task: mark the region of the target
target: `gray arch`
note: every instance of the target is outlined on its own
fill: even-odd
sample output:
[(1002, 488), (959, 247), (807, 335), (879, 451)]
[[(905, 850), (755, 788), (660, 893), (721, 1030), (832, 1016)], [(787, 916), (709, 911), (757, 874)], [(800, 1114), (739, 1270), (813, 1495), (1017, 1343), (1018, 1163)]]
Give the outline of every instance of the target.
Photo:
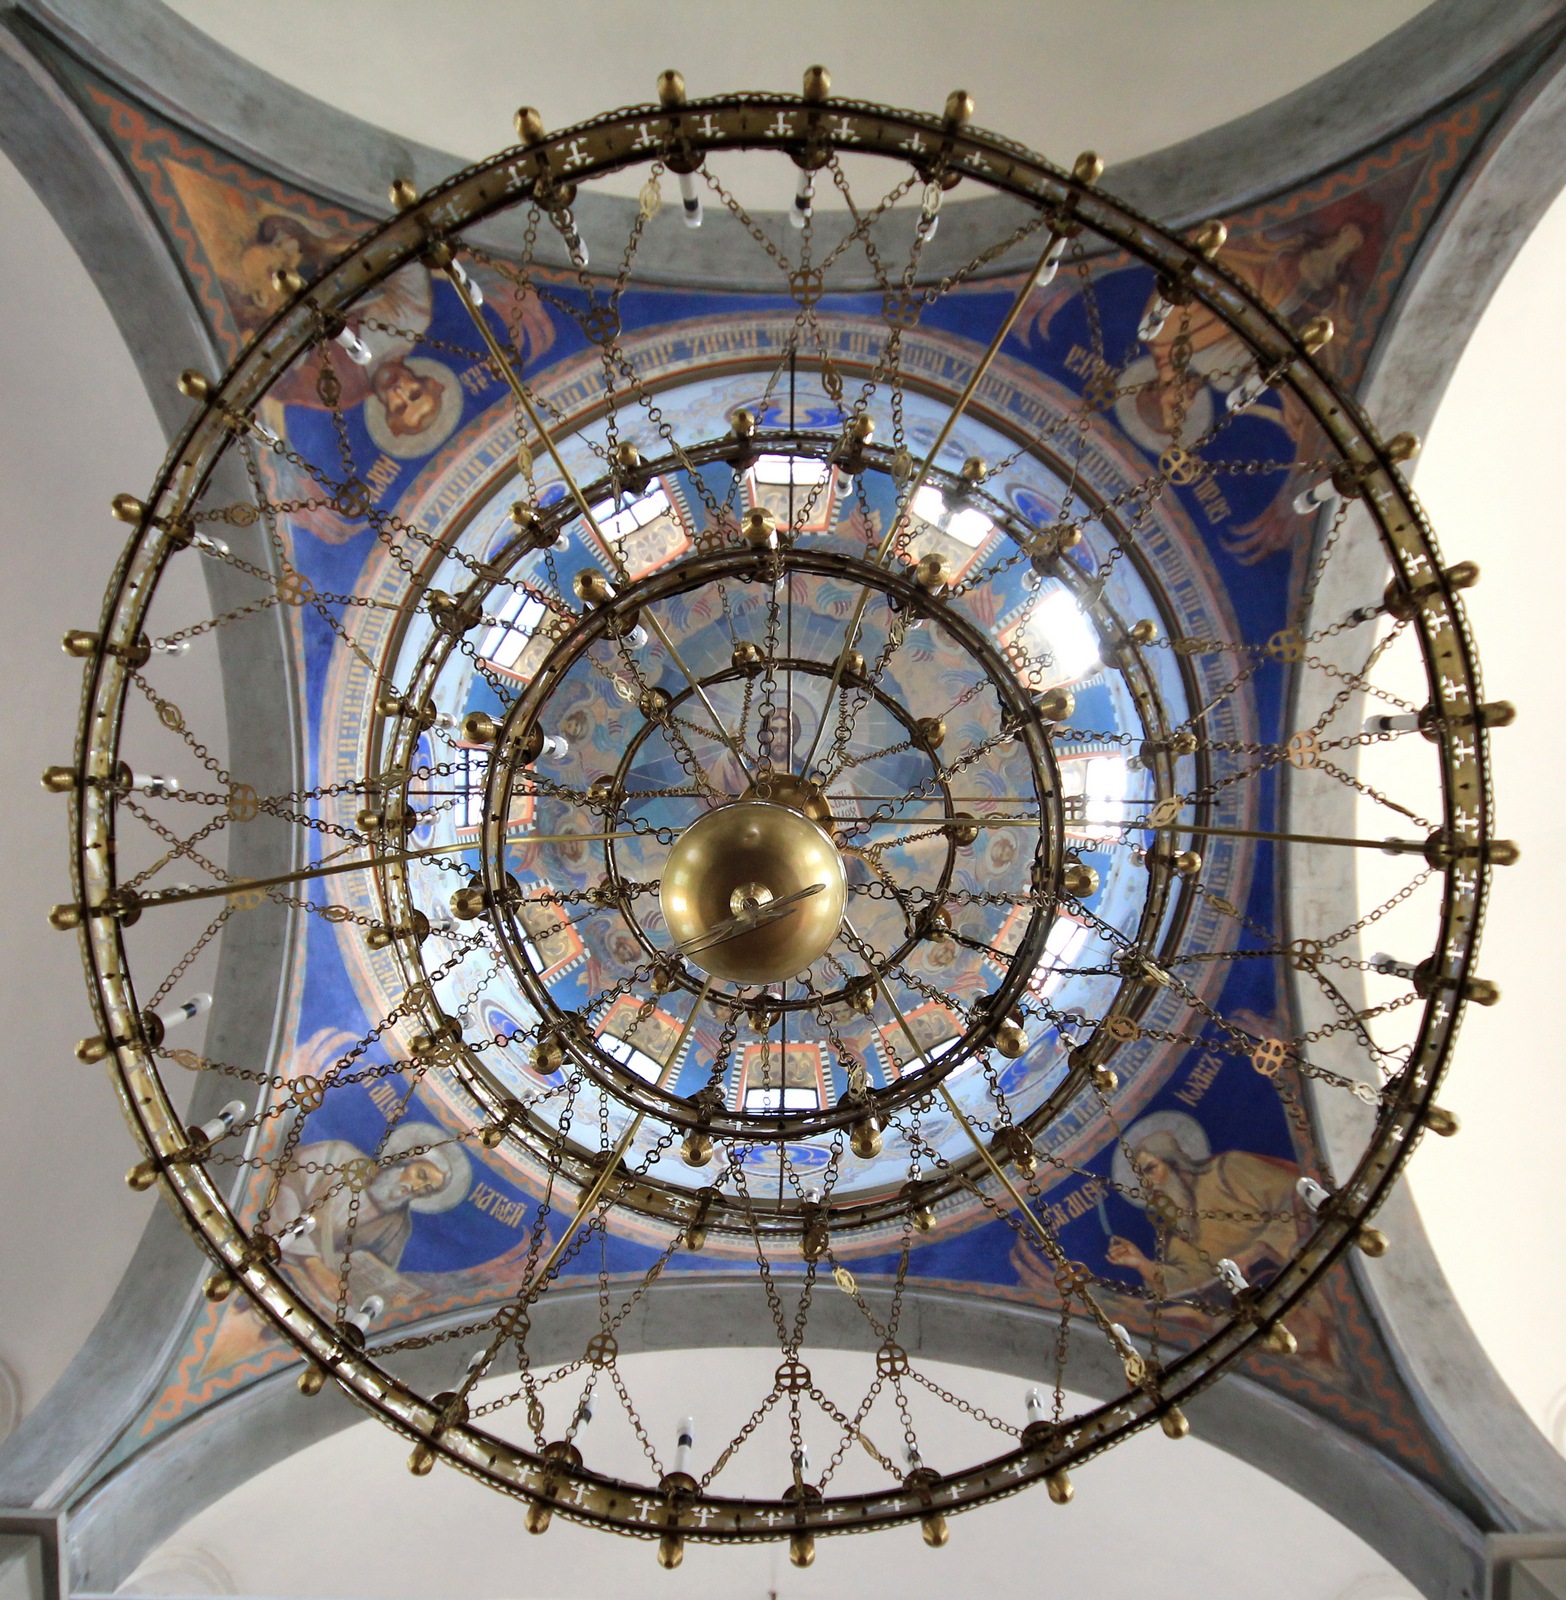
[[(1378, 341), (1362, 394), (1368, 410), (1385, 432), (1426, 430), (1472, 332), (1521, 246), (1566, 181), (1559, 154), (1566, 148), (1566, 47), (1548, 56), (1474, 160), (1474, 175), (1432, 230)], [(1566, 1463), (1533, 1424), (1485, 1354), (1447, 1284), (1406, 1186), (1395, 1188), (1380, 1214), (1396, 1246), (1383, 1261), (1354, 1263), (1355, 1276), (1428, 1427), (1464, 1472), (1492, 1531), (1528, 1534), (1566, 1530)], [(1307, 632), (1326, 627), (1359, 606), (1379, 604), (1389, 569), (1365, 517), (1352, 515), (1307, 621)], [(1311, 859), (1307, 874), (1297, 846), (1285, 881), (1300, 928), (1349, 926), (1359, 913), (1353, 861)], [(1353, 834), (1356, 797), (1344, 785), (1289, 786), (1286, 828), (1312, 833)], [(1364, 1135), (1364, 1109), (1340, 1096), (1323, 1096), (1315, 1103), (1329, 1158), (1346, 1159)], [(1310, 726), (1331, 696), (1322, 675), (1303, 675), (1292, 726)], [(1296, 975), (1295, 992), (1303, 1029), (1319, 1027), (1334, 1015), (1317, 988)], [(1347, 666), (1356, 647), (1352, 631), (1317, 647), (1326, 660)], [(1340, 987), (1355, 1010), (1364, 1005), (1362, 974), (1346, 970)], [(1353, 1073), (1353, 1051), (1327, 1049), (1320, 1063)], [(1357, 700), (1347, 708), (1348, 724), (1359, 714)]]
[[(1384, 1455), (1244, 1375), (1235, 1373), (1189, 1405), (1193, 1432), (1303, 1494), (1377, 1549), (1434, 1600), (1480, 1600), (1484, 1539), (1467, 1516)], [(78, 1588), (104, 1593), (116, 1586), (148, 1551), (196, 1513), (274, 1463), (363, 1419), (333, 1386), (312, 1400), (298, 1395), (294, 1366), (196, 1413), (95, 1488), (73, 1508), (68, 1531), (70, 1569)], [(1051, 1313), (909, 1284), (898, 1339), (912, 1355), (1048, 1382), (1057, 1321)], [(617, 1332), (621, 1353), (708, 1347), (777, 1349), (771, 1315), (746, 1284), (693, 1276), (660, 1278)], [(574, 1358), (600, 1323), (597, 1291), (592, 1285), (552, 1292), (534, 1311), (528, 1350), (540, 1364)], [(869, 1352), (876, 1348), (863, 1317), (846, 1296), (829, 1296), (812, 1308), (812, 1346)], [(1074, 1341), (1070, 1383), (1074, 1390), (1105, 1399), (1122, 1391), (1124, 1375), (1105, 1346), (1095, 1341)], [(468, 1346), (451, 1344), (411, 1355), (409, 1377), (438, 1391), (460, 1381)], [(885, 1291), (866, 1289), (866, 1296), (883, 1314), (891, 1299)], [(1091, 1491), (1091, 1466), (1082, 1472), (1082, 1487)]]

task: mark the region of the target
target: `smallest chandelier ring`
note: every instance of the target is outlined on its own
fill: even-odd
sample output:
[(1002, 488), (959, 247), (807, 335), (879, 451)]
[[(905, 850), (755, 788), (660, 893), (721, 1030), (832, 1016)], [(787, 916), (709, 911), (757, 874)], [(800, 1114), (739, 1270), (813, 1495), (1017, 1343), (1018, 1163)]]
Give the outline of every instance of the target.
[[(709, 1137), (789, 1142), (888, 1116), (991, 1047), (995, 1033), (1019, 1005), (1044, 953), (1057, 902), (1053, 894), (1029, 895), (1026, 918), (995, 988), (971, 1009), (964, 1032), (937, 1055), (916, 1051), (899, 1075), (877, 1088), (808, 1110), (756, 1111), (728, 1107), (712, 1092), (688, 1096), (636, 1073), (606, 1050), (585, 1013), (562, 1007), (530, 953), (529, 936), (508, 883), (505, 818), (511, 814), (514, 788), (527, 770), (521, 758), (555, 694), (593, 647), (657, 605), (715, 582), (773, 581), (750, 550), (730, 549), (689, 558), (626, 587), (585, 613), (553, 647), (500, 729), (485, 794), (483, 863), (489, 916), (524, 994), (540, 1018), (539, 1031), (623, 1105)], [(865, 948), (844, 919), (847, 871), (839, 839), (805, 814), (809, 807), (757, 799), (752, 795), (717, 807), (686, 828), (671, 849), (661, 899), (674, 946), (685, 945), (691, 964), (741, 987), (739, 994), (713, 990), (694, 1000), (727, 1032), (771, 997), (743, 991), (792, 979), (834, 945), (862, 963)], [(1026, 693), (987, 634), (958, 610), (929, 595), (908, 575), (835, 551), (794, 547), (777, 557), (786, 571), (856, 584), (896, 607), (938, 624), (979, 671), (997, 698), (1002, 724), (1026, 753), (1039, 810), (1033, 882), (1049, 886), (1061, 870), (1063, 828), (1053, 754)], [(705, 946), (706, 961), (688, 949), (734, 915), (735, 895), (754, 883), (781, 901), (819, 882), (827, 888), (795, 900), (799, 915), (744, 929)], [(677, 893), (667, 880), (679, 877), (681, 854), (691, 856), (692, 870)], [(650, 945), (652, 965), (677, 952)], [(881, 983), (879, 960), (860, 985)], [(696, 848), (711, 831), (716, 849)]]

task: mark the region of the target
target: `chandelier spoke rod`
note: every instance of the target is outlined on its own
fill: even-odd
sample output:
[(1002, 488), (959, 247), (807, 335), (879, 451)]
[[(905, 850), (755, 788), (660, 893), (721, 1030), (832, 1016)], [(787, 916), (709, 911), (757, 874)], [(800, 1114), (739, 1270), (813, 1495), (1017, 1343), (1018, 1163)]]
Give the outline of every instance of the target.
[[(509, 356), (456, 272), (449, 272), (447, 278), (482, 337), (493, 360), (549, 454), (566, 487), (594, 535), (611, 559), (622, 582), (629, 582), (629, 574), (597, 520), (580, 487), (560, 453), (549, 430), (545, 426)], [(732, 751), (748, 779), (755, 779), (737, 740), (729, 733), (705, 689), (691, 671), (656, 615), (649, 608), (641, 614), (711, 717), (719, 739)]]
[[(937, 1091), (986, 1167), (1009, 1194), (1023, 1220), (1028, 1224), (1047, 1256), (1059, 1267), (1069, 1264), (1064, 1249), (1044, 1225), (983, 1142), (943, 1081), (937, 1085)], [(893, 998), (884, 978), (877, 976), (877, 986), (918, 1058), (927, 1065), (932, 1064), (903, 1013)], [(1127, 1354), (1112, 1329), (1112, 1320), (1084, 1284), (1079, 1292), (1095, 1319), (1121, 1355)]]
[[(920, 468), (901, 496), (901, 504), (873, 558), (877, 564), (883, 563), (899, 533), (907, 523), (913, 501), (1017, 321), (1059, 238), (1052, 227), (1044, 250), (1026, 276), (1011, 305), (944, 422)], [(822, 713), (800, 770), (808, 771), (815, 757), (842, 680), (847, 654), (853, 647), (870, 598), (870, 589), (862, 589), (848, 626), (844, 644), (838, 656), (824, 701)]]
[[(536, 1270), (518, 1292), (513, 1303), (523, 1305), (532, 1292), (545, 1281), (558, 1262), (583, 1221), (600, 1199), (615, 1175), (619, 1164), (647, 1115), (646, 1111), (638, 1111), (606, 1158), (604, 1166), (579, 1202), (572, 1217)], [(712, 988), (713, 980), (709, 975), (696, 997), (672, 1051), (656, 1082), (659, 1088), (664, 1087), (678, 1066), (681, 1054)], [(484, 1361), (471, 1366), (457, 1392), (456, 1401), (464, 1400), (483, 1373), (506, 1336), (501, 1331), (491, 1344)], [(454, 1415), (458, 1406), (455, 1401), (446, 1409)]]
[[(317, 879), (340, 873), (389, 865), (440, 855), (458, 855), (480, 847), (476, 841), (470, 844), (455, 842), (349, 861), (341, 861), (280, 874), (190, 890), (169, 891), (144, 897), (139, 901), (143, 908), (204, 900)], [(606, 842), (646, 837), (633, 831), (591, 834), (569, 833), (506, 838), (507, 846), (575, 842)]]
[[(1149, 823), (1141, 825), (1150, 831), (1248, 839), (1280, 843), (1313, 844), (1379, 850), (1391, 855), (1424, 854), (1427, 846), (1425, 841), (1391, 839), (1374, 839), (1318, 835), (1266, 830), (1250, 830), (1217, 825), (1175, 823), (1155, 825)], [(1135, 831), (1137, 824), (1121, 824)]]

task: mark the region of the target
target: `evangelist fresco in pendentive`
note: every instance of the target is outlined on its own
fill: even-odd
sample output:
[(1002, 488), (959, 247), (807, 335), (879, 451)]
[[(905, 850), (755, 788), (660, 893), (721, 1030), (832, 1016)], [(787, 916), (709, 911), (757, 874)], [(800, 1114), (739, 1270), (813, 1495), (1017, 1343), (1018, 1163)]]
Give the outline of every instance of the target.
[[(1290, 509), (1317, 450), (1308, 420), (1273, 394), (1225, 421), (1244, 353), (1203, 313), (1175, 317), (1146, 345), (1135, 334), (1153, 282), (1146, 268), (1116, 260), (1069, 265), (1035, 300), (1003, 356), (1018, 406), (1049, 407), (1095, 393), (1119, 425), (1128, 459), (1152, 460), (1201, 438), (1217, 473), (1169, 490), (1169, 506), (1147, 538), (1150, 561), (1165, 543), (1191, 622), (1263, 642), (1286, 624), (1311, 525)], [(1220, 1259), (1261, 1283), (1289, 1253), (1304, 1226), (1294, 1180), (1320, 1164), (1271, 1083), (1215, 1035), (1188, 1045), (1131, 1044), (1121, 1136), (1107, 1147), (1083, 1148), (1068, 1125), (1041, 1144), (1063, 1167), (1041, 1196), (1065, 1249), (1100, 1279), (1117, 1315), (1140, 1333), (1144, 1285), (1176, 1301), (1157, 1331), (1167, 1348), (1197, 1339)], [(277, 527), (290, 563), (321, 593), (374, 592), (386, 550), (361, 513), (368, 503), (413, 526), (427, 496), (454, 495), (498, 538), (516, 441), (508, 400), (446, 281), (411, 265), (354, 310), (355, 353), (333, 342), (280, 387), (266, 419), (304, 459), (351, 459), (356, 492), (327, 501), (284, 460), (267, 462), (269, 495), (294, 507)], [(316, 1223), (284, 1249), (289, 1275), (326, 1308), (337, 1302), (346, 1257), (355, 1295), (379, 1295), (393, 1324), (513, 1290), (537, 1219), (537, 1179), (471, 1141), (439, 1090), (379, 1040), (362, 1057), (386, 1073), (268, 1135), (295, 1138), (307, 1171), (274, 1186), (263, 1169), (250, 1174), (244, 1205), (278, 1227), (309, 1210)], [(1463, 105), (1308, 187), (1233, 216), (1223, 261), (1293, 325), (1325, 314), (1338, 330), (1327, 359), (1350, 380), (1361, 373), (1398, 280), (1485, 108)], [(277, 269), (315, 273), (368, 225), (92, 89), (98, 110), (174, 246), (218, 341), (232, 356), (278, 309)], [(1351, 1287), (1336, 1273), (1291, 1323), (1302, 1346), (1295, 1366), (1260, 1357), (1259, 1374), (1386, 1443), (1417, 1454), (1413, 1430), (1394, 1427), (1402, 1400)], [(281, 1079), (312, 1077), (360, 1043), (340, 1023), (374, 991), (372, 963), (332, 922), (311, 918), (302, 948), (303, 993)], [(567, 411), (592, 388), (595, 353), (565, 309), (581, 297), (572, 280), (549, 281), (549, 303), (494, 265), (477, 266), (478, 283), (515, 337), (529, 376)], [(914, 1254), (912, 1276), (1049, 1307), (1060, 1303), (1055, 1270), (1034, 1248), (980, 1213)], [(290, 1359), (260, 1319), (237, 1302), (203, 1310), (172, 1384), (148, 1414), (147, 1430)], [(312, 783), (331, 783), (352, 740), (333, 719), (349, 654), (318, 614), (298, 611)], [(619, 307), (628, 337), (705, 320), (755, 347), (758, 316), (793, 317), (787, 300), (631, 289)], [(604, 921), (556, 918), (535, 928), (553, 976), (597, 990), (642, 957), (634, 937)], [(616, 762), (632, 716), (610, 688), (562, 706), (571, 781), (587, 781)], [(687, 552), (709, 527), (696, 481), (676, 475), (665, 508), (638, 531), (637, 567), (648, 571)], [(934, 360), (984, 342), (1011, 290), (992, 283), (941, 302), (944, 324), (920, 330)], [(1275, 963), (1251, 962), (1221, 976), (1225, 1011), (1247, 1008), (1263, 1037), (1292, 1035), (1283, 975)], [(1283, 727), (1288, 665), (1272, 661), (1256, 677), (1240, 710), (1247, 738), (1272, 739)], [(1271, 927), (1276, 915), (1268, 848), (1234, 859), (1231, 911)], [(862, 544), (877, 537), (887, 511), (868, 496), (845, 496), (822, 506), (823, 531)], [(943, 705), (945, 663), (917, 642), (898, 669), (909, 702)], [(1020, 871), (1014, 839), (989, 839), (969, 870), (978, 889)], [(563, 883), (589, 887), (599, 872), (593, 852), (568, 846), (551, 860)], [(1188, 406), (1171, 411), (1167, 387), (1142, 385), (1178, 365), (1206, 379)], [(636, 1272), (652, 1258), (647, 1240), (625, 1238), (604, 1247), (610, 1272)], [(875, 327), (876, 303), (825, 304), (821, 319), (856, 318), (854, 338)], [(853, 602), (823, 583), (810, 614), (831, 629)], [(883, 1240), (853, 1265), (865, 1281), (896, 1270)], [(944, 951), (932, 944), (916, 956), (919, 976), (940, 991)], [(803, 1056), (786, 1062), (785, 1081), (808, 1085), (821, 1066)], [(1019, 481), (1014, 500), (1025, 515), (1054, 491)], [(1224, 475), (1223, 461), (1272, 460), (1273, 472)], [(1162, 1224), (1170, 1200), (1197, 1220), (1183, 1232)], [(476, 1025), (497, 1030), (516, 1023), (493, 1004)], [(693, 633), (725, 619), (696, 613), (681, 620)], [(655, 1058), (667, 1019), (639, 1042)], [(998, 919), (973, 929), (987, 940), (1007, 937)], [(735, 1060), (735, 1093), (750, 1081), (744, 1055)], [(940, 1007), (918, 1021), (937, 1041)], [(703, 377), (702, 358), (689, 356), (686, 379)], [(735, 395), (761, 390), (742, 374)], [(933, 1114), (924, 1135), (945, 1136)]]

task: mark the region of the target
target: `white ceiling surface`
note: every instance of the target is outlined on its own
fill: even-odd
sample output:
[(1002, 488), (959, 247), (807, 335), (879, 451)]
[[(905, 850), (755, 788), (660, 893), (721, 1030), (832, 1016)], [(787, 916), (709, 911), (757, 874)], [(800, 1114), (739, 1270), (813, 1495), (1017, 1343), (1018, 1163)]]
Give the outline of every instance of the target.
[[(0, 702), (0, 739), (10, 753), (0, 772), (7, 902), (0, 928), (0, 1001), (5, 1019), (0, 1081), (0, 1357), (15, 1373), (23, 1409), (31, 1409), (64, 1370), (113, 1293), (157, 1198), (129, 1192), (122, 1175), (139, 1158), (101, 1066), (82, 1066), (72, 1055), (76, 1040), (97, 1030), (90, 1019), (76, 937), (47, 927), (48, 908), (70, 898), (65, 799), (43, 792), (38, 778), (46, 765), (71, 763), (82, 681), (82, 665), (62, 654), (61, 637), (69, 627), (93, 627), (125, 528), (110, 518), (109, 500), (116, 491), (146, 492), (166, 446), (124, 343), (81, 263), (20, 175), (0, 157), (0, 280), (7, 288), (0, 324), (0, 403), (0, 663), (14, 690)], [(176, 694), (197, 726), (215, 730), (212, 747), (221, 759), (225, 746), (211, 660), (194, 648), (188, 657), (149, 666), (148, 678)], [(156, 925), (151, 914), (135, 936), (160, 978), (182, 951), (184, 926)], [(183, 616), (206, 615), (198, 570), (182, 557), (169, 596)], [(167, 734), (155, 744), (161, 769), (192, 783), (194, 759), (172, 755)], [(203, 960), (171, 999), (210, 985), (210, 962)], [(178, 1040), (200, 1047), (202, 1023)]]
[(1491, 736), (1499, 834), (1520, 842), (1521, 863), (1495, 872), (1478, 969), (1503, 991), (1495, 1008), (1469, 1007), (1443, 1101), (1463, 1120), (1456, 1139), (1425, 1139), (1410, 1169), (1414, 1195), (1448, 1278), (1474, 1329), (1518, 1398), (1560, 1448), (1566, 1449), (1561, 1410), (1566, 1378), (1566, 1281), (1559, 1270), (1566, 1183), (1559, 1138), (1566, 1121), (1566, 1052), (1559, 1027), (1561, 906), (1566, 905), (1566, 859), (1558, 820), (1566, 776), (1560, 697), (1561, 595), (1566, 592), (1566, 521), (1559, 490), (1561, 442), (1566, 435), (1566, 396), (1550, 377), (1566, 364), (1566, 304), (1559, 291), (1566, 264), (1565, 197), (1548, 212), (1502, 283), (1462, 358), (1418, 462), (1416, 483), (1447, 560), (1474, 559), (1483, 576), (1464, 596), (1480, 651), (1486, 696), (1515, 703), (1518, 723)]
[[(529, 1600), (616, 1600), (629, 1593), (675, 1600), (790, 1600), (853, 1594), (857, 1600), (949, 1600), (953, 1594), (1024, 1593), (1039, 1600), (1143, 1600), (1154, 1583), (1161, 1600), (1391, 1600), (1414, 1594), (1363, 1542), (1298, 1495), (1197, 1437), (1171, 1443), (1155, 1428), (1076, 1473), (1074, 1502), (1057, 1508), (1040, 1488), (950, 1520), (950, 1545), (930, 1551), (915, 1525), (868, 1536), (819, 1539), (813, 1568), (793, 1569), (784, 1544), (726, 1549), (690, 1545), (677, 1572), (660, 1571), (653, 1546), (556, 1520), (541, 1538), (525, 1533), (522, 1506), (441, 1465), (420, 1480), (406, 1471), (407, 1443), (365, 1421), (271, 1469), (198, 1516), (148, 1564), (148, 1577), (172, 1570), (190, 1582), (215, 1555), (238, 1593), (376, 1600), (525, 1597)], [(777, 1351), (723, 1350), (628, 1357), (620, 1365), (666, 1463), (681, 1413), (696, 1415), (696, 1471), (704, 1471), (771, 1382)], [(606, 1385), (600, 1385), (598, 1415), (578, 1440), (590, 1464), (645, 1479), (650, 1470)], [(1019, 1380), (939, 1363), (920, 1363), (929, 1377), (998, 1415), (1020, 1420), (1025, 1385)], [(974, 1426), (934, 1403), (921, 1412), (912, 1390), (924, 1459), (939, 1468), (972, 1454)], [(873, 1371), (870, 1357), (816, 1351), (811, 1374), (844, 1410), (853, 1411)], [(804, 1419), (803, 1436), (817, 1474), (837, 1442), (836, 1430), (818, 1414)], [(896, 1414), (883, 1399), (866, 1428), (888, 1454), (898, 1450)], [(774, 1470), (789, 1448), (782, 1431), (747, 1447)], [(856, 1448), (843, 1470), (875, 1469)], [(776, 1493), (764, 1474), (745, 1487)], [(349, 1403), (330, 1389), (317, 1404)], [(145, 1593), (136, 1575), (123, 1592)]]
[(621, 0), (578, 0), (570, 5), (471, 0), (333, 0), (269, 0), (263, 25), (251, 0), (171, 0), (174, 11), (270, 73), (369, 122), (471, 160), (512, 142), (512, 115), (519, 103), (536, 104), (549, 127), (563, 127), (611, 108), (651, 101), (659, 71), (677, 66), (692, 97), (745, 89), (797, 92), (804, 67), (819, 62), (832, 69), (834, 91), (847, 97), (938, 110), (952, 89), (965, 87), (976, 99), (976, 123), (1019, 139), (1059, 162), (1091, 147), (1112, 163), (1150, 152), (1265, 105), (1353, 56), (1425, 8), (1421, 0), (1094, 0), (985, 0), (977, 5), (934, 0), (794, 0), (784, 6), (747, 0), (665, 0), (658, 6), (632, 6)]

